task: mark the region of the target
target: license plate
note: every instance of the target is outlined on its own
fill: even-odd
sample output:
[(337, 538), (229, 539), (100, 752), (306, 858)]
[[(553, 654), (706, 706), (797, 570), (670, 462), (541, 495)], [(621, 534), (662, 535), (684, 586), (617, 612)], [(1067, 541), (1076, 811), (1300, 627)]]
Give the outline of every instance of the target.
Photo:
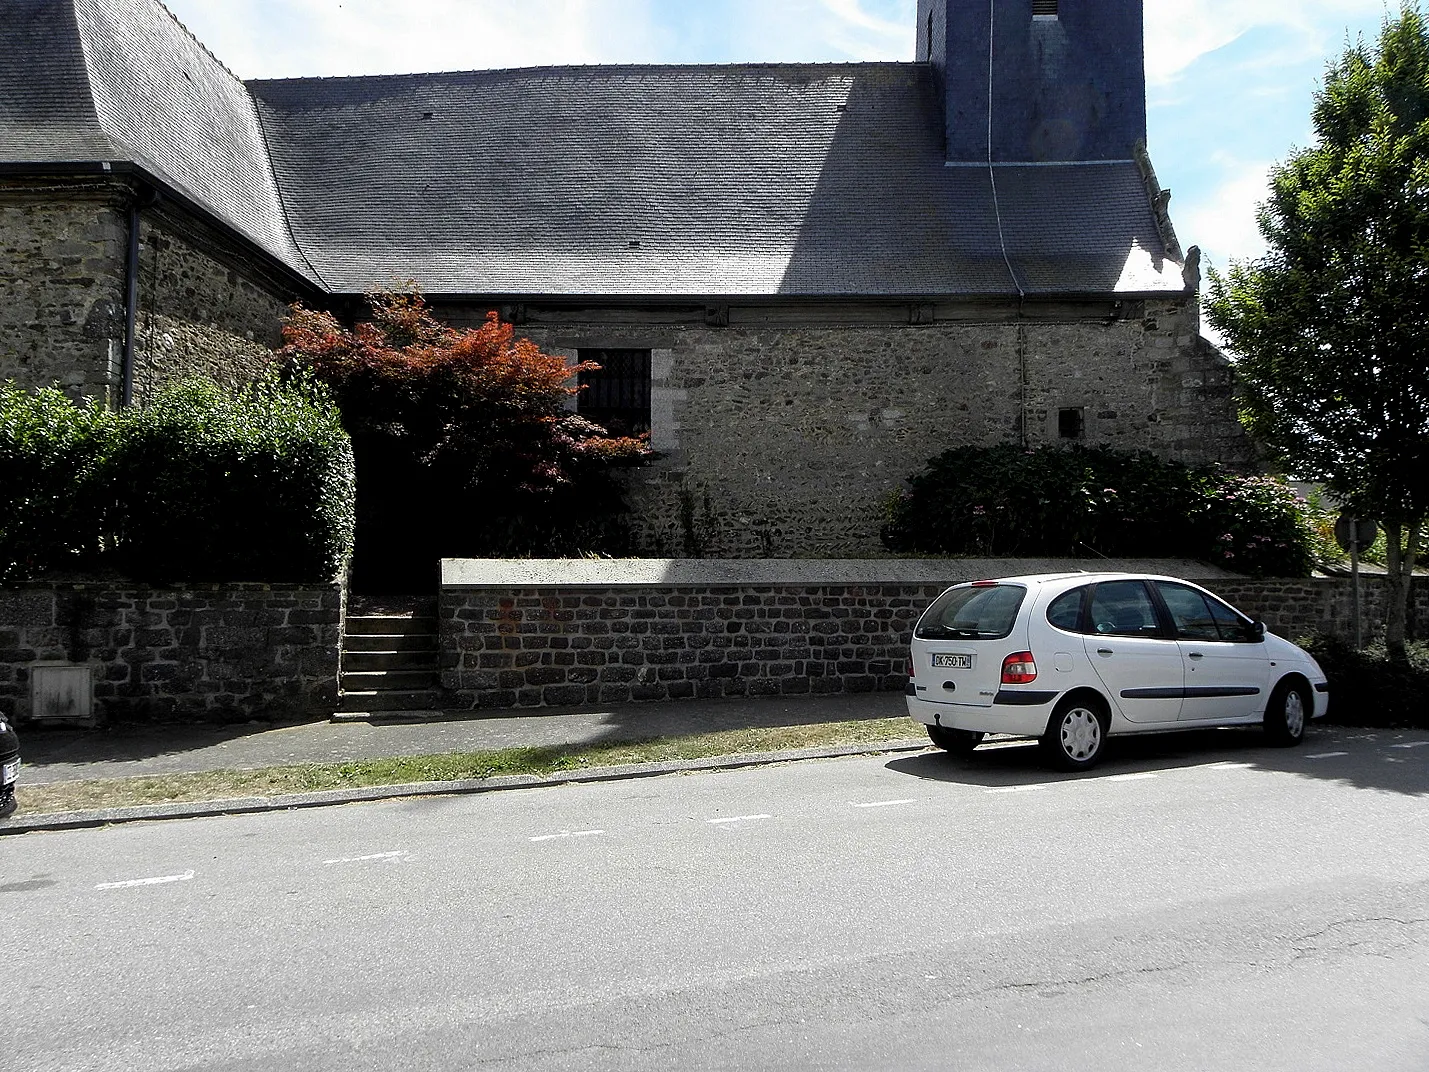
[(20, 765), (20, 761), (17, 759), (0, 766), (0, 786), (7, 785), (16, 780), (17, 778)]
[(969, 670), (973, 668), (973, 656), (969, 654), (935, 654), (932, 658), (932, 667), (937, 668), (960, 669)]

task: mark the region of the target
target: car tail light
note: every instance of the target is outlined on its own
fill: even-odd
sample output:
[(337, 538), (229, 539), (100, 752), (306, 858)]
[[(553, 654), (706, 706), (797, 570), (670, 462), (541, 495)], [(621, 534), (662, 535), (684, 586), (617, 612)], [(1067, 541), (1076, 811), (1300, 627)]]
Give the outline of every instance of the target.
[(1005, 658), (1002, 665), (1001, 682), (1005, 684), (1022, 684), (1032, 682), (1037, 676), (1037, 669), (1033, 655), (1029, 650), (1010, 654)]
[(907, 675), (911, 681), (915, 676), (915, 661), (911, 651), (907, 660)]

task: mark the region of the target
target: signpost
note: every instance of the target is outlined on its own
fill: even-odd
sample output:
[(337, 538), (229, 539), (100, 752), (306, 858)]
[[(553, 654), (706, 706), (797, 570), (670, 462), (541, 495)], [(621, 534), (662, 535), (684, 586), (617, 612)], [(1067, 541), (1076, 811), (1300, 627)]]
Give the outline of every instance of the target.
[(1361, 601), (1359, 562), (1359, 554), (1362, 549), (1371, 546), (1377, 538), (1379, 530), (1375, 521), (1358, 519), (1343, 513), (1335, 522), (1334, 535), (1339, 546), (1350, 553), (1352, 574), (1352, 618), (1355, 650), (1362, 648)]

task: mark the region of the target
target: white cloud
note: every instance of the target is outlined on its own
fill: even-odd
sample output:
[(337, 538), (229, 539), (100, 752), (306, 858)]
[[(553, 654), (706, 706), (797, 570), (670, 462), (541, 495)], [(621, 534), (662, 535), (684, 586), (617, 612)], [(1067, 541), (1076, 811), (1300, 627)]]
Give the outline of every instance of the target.
[(1267, 161), (1245, 162), (1218, 160), (1226, 176), (1210, 190), (1188, 204), (1173, 207), (1178, 237), (1183, 246), (1199, 245), (1207, 262), (1224, 272), (1231, 259), (1246, 259), (1261, 256), (1267, 247), (1259, 231), (1256, 217), (1259, 204), (1267, 200), (1269, 192), (1268, 177), (1272, 163)]
[(1172, 82), (1201, 57), (1228, 45), (1253, 30), (1271, 30), (1277, 37), (1277, 53), (1257, 56), (1257, 65), (1302, 63), (1335, 53), (1343, 45), (1345, 25), (1387, 12), (1387, 0), (1181, 0), (1145, 0), (1147, 75), (1152, 86)]
[(386, 0), (227, 0), (221, 5), (208, 0), (167, 0), (168, 5), (193, 33), (242, 78), (391, 73), (607, 62), (615, 51), (625, 60), (652, 59), (655, 49), (646, 0), (434, 0), (398, 5)]

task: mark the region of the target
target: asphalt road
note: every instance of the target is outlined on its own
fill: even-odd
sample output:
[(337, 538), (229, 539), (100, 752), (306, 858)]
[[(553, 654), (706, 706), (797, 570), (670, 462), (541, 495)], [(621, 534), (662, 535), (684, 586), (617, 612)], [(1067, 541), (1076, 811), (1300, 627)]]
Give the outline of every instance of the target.
[(1125, 749), (1092, 776), (1066, 778), (1043, 771), (1026, 748), (1001, 748), (962, 764), (935, 753), (808, 762), (755, 769), (238, 817), (134, 825), (0, 838), (1, 1068), (30, 1071), (106, 1069), (890, 1069), (1429, 1070), (1429, 734), (1340, 734), (1286, 752), (1264, 748), (1253, 734), (1178, 739)]

